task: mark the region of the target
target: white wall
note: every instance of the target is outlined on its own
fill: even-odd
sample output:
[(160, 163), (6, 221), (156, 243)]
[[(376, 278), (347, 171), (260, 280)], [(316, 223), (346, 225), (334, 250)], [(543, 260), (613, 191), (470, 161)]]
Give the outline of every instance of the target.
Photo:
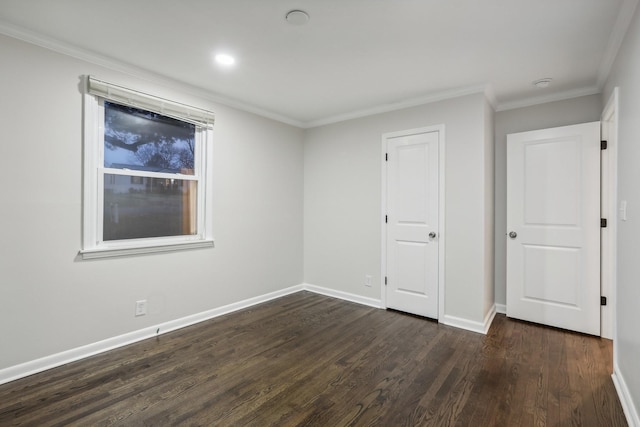
[(587, 96), (511, 110), (496, 112), (495, 117), (495, 303), (506, 306), (506, 171), (506, 135), (513, 133), (596, 121), (600, 120), (602, 111), (602, 104), (600, 95)]
[[(305, 252), (304, 277), (306, 283), (380, 300), (381, 241), (381, 137), (383, 133), (441, 124), (445, 125), (446, 181), (446, 288), (445, 315), (480, 323), (486, 314), (484, 302), (487, 292), (493, 285), (492, 273), (486, 273), (486, 259), (492, 259), (491, 242), (485, 244), (485, 231), (494, 220), (485, 216), (493, 209), (484, 205), (493, 198), (491, 189), (484, 189), (493, 159), (484, 157), (493, 140), (485, 135), (487, 114), (484, 94), (479, 93), (454, 99), (324, 126), (307, 130), (305, 134), (304, 167), (304, 248)], [(366, 274), (373, 275), (374, 287), (363, 286)]]
[(637, 258), (640, 251), (640, 69), (640, 8), (637, 9), (607, 81), (603, 97), (605, 103), (609, 98), (615, 86), (619, 87), (618, 136), (618, 201), (624, 200), (628, 202), (628, 221), (618, 221), (617, 246), (617, 262), (616, 333), (614, 340), (614, 365), (618, 379), (622, 381), (627, 392), (629, 412), (633, 412), (636, 425), (640, 425), (640, 343), (640, 334), (637, 329), (640, 324), (640, 263)]
[[(597, 95), (494, 113), (482, 93), (315, 128), (305, 131), (218, 104), (196, 94), (192, 88), (158, 80), (155, 76), (131, 76), (5, 37), (0, 37), (0, 117), (2, 193), (0, 206), (0, 334), (3, 338), (0, 369), (139, 329), (305, 282), (374, 299), (380, 299), (381, 135), (387, 132), (439, 124), (445, 124), (446, 152), (446, 315), (481, 323), (494, 302), (505, 304), (506, 133), (598, 120), (602, 104)], [(175, 100), (214, 110), (217, 117), (214, 133), (214, 249), (92, 261), (79, 261), (81, 223), (82, 137), (80, 75), (89, 74)], [(636, 41), (630, 40), (617, 63), (607, 89), (621, 81), (627, 116), (621, 140), (631, 141), (638, 130), (628, 118), (639, 111), (628, 92), (637, 85), (628, 69)], [(621, 189), (632, 203), (633, 166), (627, 160)], [(149, 315), (134, 318), (134, 301), (147, 298)], [(637, 352), (638, 340), (621, 344), (625, 370), (631, 349)], [(620, 239), (621, 257), (630, 256), (634, 239)], [(620, 267), (626, 280), (632, 275), (633, 263), (628, 261)], [(620, 156), (637, 154), (628, 142)], [(373, 275), (373, 287), (364, 287), (364, 275)], [(621, 281), (623, 295), (637, 293)], [(634, 310), (622, 310), (620, 316), (629, 316)]]
[[(157, 324), (302, 283), (303, 132), (299, 129), (210, 102), (177, 85), (166, 86), (107, 69), (3, 36), (0, 40), (0, 157), (1, 161), (0, 236), (0, 369)], [(90, 74), (161, 96), (215, 111), (217, 120), (214, 131), (214, 209), (213, 216), (215, 248), (83, 262), (77, 256), (81, 241), (82, 123), (82, 99), (79, 87), (80, 75)], [(134, 318), (134, 301), (147, 298), (149, 315)]]

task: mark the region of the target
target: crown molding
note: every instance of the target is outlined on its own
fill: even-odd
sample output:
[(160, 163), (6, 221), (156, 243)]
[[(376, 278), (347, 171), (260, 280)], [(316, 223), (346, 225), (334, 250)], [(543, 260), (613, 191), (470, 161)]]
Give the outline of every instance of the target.
[(487, 84), (485, 87), (484, 93), (487, 100), (494, 111), (497, 109), (498, 103), (493, 86), (491, 84)]
[(153, 83), (176, 89), (205, 100), (250, 113), (300, 128), (304, 127), (304, 123), (298, 120), (239, 101), (224, 97), (209, 90), (185, 83), (141, 67), (135, 66), (108, 56), (104, 55), (63, 42), (54, 39), (5, 22), (0, 20), (0, 33), (13, 38), (71, 57), (109, 69), (149, 81)]
[(598, 94), (602, 93), (600, 87), (596, 85), (597, 86), (590, 86), (566, 91), (553, 93), (541, 96), (527, 98), (509, 102), (501, 103), (497, 104), (496, 112), (509, 110), (526, 107), (552, 102), (560, 101), (585, 96)]
[(612, 67), (634, 15), (635, 10), (638, 4), (638, 0), (623, 0), (612, 32), (610, 35), (607, 47), (599, 68), (597, 84), (600, 89), (603, 89), (608, 78)]
[(472, 85), (433, 93), (425, 96), (412, 98), (397, 102), (384, 104), (369, 108), (353, 111), (338, 115), (326, 117), (322, 119), (309, 121), (304, 123), (304, 128), (311, 128), (369, 116), (403, 109), (427, 104), (468, 95), (482, 93), (486, 93), (486, 85)]
[(209, 90), (189, 84), (137, 66), (36, 33), (0, 20), (0, 33), (25, 42), (119, 72), (179, 90), (202, 99), (283, 123), (299, 128), (306, 129), (432, 103), (478, 93), (483, 93), (496, 112), (519, 108), (600, 93), (612, 66), (639, 0), (624, 0), (604, 58), (600, 68), (597, 85), (578, 89), (503, 103), (497, 101), (492, 85), (473, 85), (435, 92), (427, 95), (353, 111), (316, 120), (302, 121), (246, 103), (222, 96)]
[[(42, 35), (8, 23), (0, 20), (0, 33), (5, 35), (55, 52), (91, 63), (115, 71), (120, 72), (152, 82), (177, 89), (209, 101), (220, 104), (300, 128), (305, 129), (367, 116), (435, 102), (443, 100), (476, 93), (486, 92), (486, 85), (476, 85), (442, 91), (421, 97), (412, 98), (395, 103), (385, 104), (366, 109), (358, 110), (317, 120), (302, 121), (235, 100), (221, 96), (208, 90), (185, 83), (128, 63)], [(495, 97), (488, 97), (489, 101), (495, 107)]]

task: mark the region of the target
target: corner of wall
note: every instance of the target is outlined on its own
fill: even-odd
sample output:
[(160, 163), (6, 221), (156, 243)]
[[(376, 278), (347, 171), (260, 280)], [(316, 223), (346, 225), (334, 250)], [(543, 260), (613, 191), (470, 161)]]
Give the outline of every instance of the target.
[(640, 416), (634, 402), (625, 380), (617, 365), (614, 361), (614, 371), (612, 375), (612, 379), (629, 426), (630, 427), (640, 427)]
[(486, 314), (482, 322), (473, 321), (455, 316), (448, 315), (444, 315), (440, 323), (451, 326), (486, 335), (488, 332), (496, 314), (496, 308), (495, 303)]

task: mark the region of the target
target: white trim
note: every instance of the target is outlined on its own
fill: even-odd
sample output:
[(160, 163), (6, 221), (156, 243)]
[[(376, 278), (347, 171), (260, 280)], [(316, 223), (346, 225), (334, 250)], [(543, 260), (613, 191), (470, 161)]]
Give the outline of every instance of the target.
[(473, 321), (455, 316), (445, 315), (440, 322), (446, 325), (451, 326), (482, 334), (487, 334), (491, 325), (496, 314), (496, 305), (494, 304), (486, 315), (482, 322)]
[[(212, 158), (212, 129), (214, 117), (212, 112), (154, 96), (85, 76), (85, 92), (83, 96), (84, 119), (83, 197), (82, 248), (79, 252), (82, 260), (143, 254), (209, 247), (214, 247), (211, 215), (212, 203), (211, 186), (213, 162)], [(104, 127), (104, 95), (116, 100), (121, 98), (131, 105), (143, 106), (157, 112), (165, 108), (173, 117), (190, 116), (189, 122), (196, 125), (195, 175), (190, 175), (122, 170), (114, 170), (104, 167), (103, 151)], [(197, 234), (151, 238), (110, 241), (104, 241), (102, 233), (103, 215), (103, 196), (104, 176), (107, 172), (119, 175), (162, 177), (198, 182), (196, 209)]]
[(494, 111), (498, 112), (537, 105), (552, 102), (566, 100), (583, 96), (593, 95), (601, 93), (601, 88), (597, 86), (589, 86), (561, 92), (552, 93), (547, 95), (533, 97), (507, 102), (499, 103)]
[(618, 222), (617, 199), (617, 174), (618, 136), (619, 88), (615, 87), (603, 111), (601, 118), (601, 125), (602, 139), (608, 140), (608, 147), (602, 154), (602, 202), (601, 211), (604, 218), (608, 218), (607, 228), (603, 229), (601, 242), (602, 252), (606, 257), (601, 257), (601, 269), (603, 273), (601, 277), (601, 294), (608, 298), (608, 305), (601, 308), (601, 337), (614, 340), (614, 358), (617, 351), (615, 344), (616, 316), (616, 292), (617, 286), (616, 272), (617, 268), (616, 255)]
[[(393, 103), (388, 103), (370, 108), (357, 110), (316, 120), (302, 121), (216, 94), (207, 89), (188, 84), (156, 73), (150, 70), (131, 65), (103, 55), (65, 43), (5, 22), (0, 21), (0, 33), (50, 50), (113, 70), (125, 73), (135, 77), (145, 79), (153, 83), (167, 86), (212, 102), (224, 105), (303, 129), (307, 129), (368, 116), (441, 101), (478, 93), (485, 93), (496, 112), (600, 93), (604, 74), (608, 75), (611, 66), (609, 57), (614, 49), (614, 39), (619, 36), (612, 34), (609, 47), (599, 73), (598, 85), (586, 87), (554, 94), (503, 103), (498, 103), (492, 89), (485, 85), (474, 85), (438, 92)], [(625, 0), (620, 15), (626, 10), (630, 10), (630, 2), (634, 7), (638, 0)]]
[(0, 33), (49, 50), (94, 64), (138, 78), (146, 80), (152, 83), (166, 86), (197, 97), (203, 99), (254, 114), (299, 128), (305, 127), (303, 122), (289, 117), (232, 99), (226, 98), (207, 89), (182, 82), (159, 74), (154, 71), (131, 65), (107, 56), (47, 37), (43, 35), (8, 23), (0, 20)]
[(617, 19), (621, 26), (616, 25), (610, 39), (608, 47), (599, 72), (597, 85), (585, 87), (559, 93), (502, 103), (498, 103), (491, 87), (486, 85), (474, 85), (438, 92), (393, 103), (388, 103), (370, 108), (353, 111), (316, 120), (306, 121), (295, 119), (236, 100), (228, 98), (204, 88), (185, 83), (159, 74), (150, 70), (128, 64), (110, 57), (66, 43), (62, 42), (0, 20), (0, 33), (31, 44), (138, 78), (144, 79), (150, 82), (174, 88), (188, 94), (216, 103), (254, 114), (302, 129), (307, 129), (348, 120), (446, 100), (477, 93), (484, 93), (496, 112), (503, 111), (600, 93), (604, 82), (607, 77), (623, 36), (626, 32), (638, 0), (626, 0)]
[[(306, 129), (372, 115), (431, 103), (477, 93), (486, 93), (486, 85), (473, 85), (434, 93), (420, 97), (412, 98), (394, 103), (388, 103), (371, 108), (358, 110), (317, 120), (303, 121), (286, 116), (233, 99), (228, 98), (204, 88), (185, 83), (159, 74), (153, 71), (122, 62), (113, 58), (63, 42), (0, 20), (0, 33), (49, 50), (139, 78), (147, 80), (152, 83), (167, 86), (191, 95), (216, 103), (254, 114), (299, 128)], [(491, 102), (495, 99), (490, 89), (488, 95)]]
[(498, 105), (497, 96), (496, 98), (495, 91), (493, 85), (489, 84), (485, 87), (485, 89), (484, 93), (488, 102), (494, 111), (495, 111)]
[(179, 329), (201, 322), (262, 303), (303, 290), (303, 285), (294, 286), (220, 307), (148, 327), (75, 348), (0, 370), (0, 384), (2, 384), (40, 372), (101, 353)]
[(381, 144), (382, 148), (381, 157), (381, 270), (381, 307), (386, 309), (386, 291), (385, 278), (387, 274), (386, 263), (387, 253), (385, 216), (387, 215), (387, 163), (386, 159), (387, 149), (387, 140), (394, 137), (433, 132), (438, 132), (439, 166), (439, 190), (438, 247), (438, 276), (439, 280), (438, 287), (438, 318), (442, 318), (445, 311), (445, 251), (446, 247), (445, 222), (445, 206), (446, 202), (445, 185), (445, 124), (437, 125), (386, 133), (381, 136)]
[(632, 396), (629, 390), (616, 362), (614, 360), (614, 371), (612, 375), (612, 379), (627, 421), (629, 427), (640, 427), (640, 416), (634, 404)]
[(377, 299), (370, 298), (358, 295), (323, 287), (318, 286), (310, 284), (306, 283), (302, 284), (303, 290), (309, 291), (314, 293), (331, 297), (375, 308), (382, 308), (381, 301)]
[(496, 313), (501, 314), (505, 314), (506, 316), (507, 309), (506, 304), (501, 304), (495, 303)]
[[(388, 103), (369, 108), (349, 112), (316, 120), (308, 121), (303, 123), (303, 128), (312, 128), (354, 119), (403, 109), (437, 102), (457, 98), (463, 96), (481, 93), (487, 94), (487, 87), (484, 85), (472, 85), (433, 93), (420, 97), (416, 97), (393, 103)], [(491, 101), (492, 92), (488, 91)]]
[(101, 127), (99, 117), (99, 102), (97, 98), (84, 92), (83, 97), (83, 153), (82, 174), (83, 178), (82, 185), (83, 194), (82, 203), (83, 208), (82, 213), (82, 237), (81, 248), (89, 248), (95, 246), (96, 242), (96, 233), (95, 229), (98, 222), (99, 211), (96, 205), (98, 195), (99, 175), (95, 170), (100, 163), (98, 143), (87, 143), (87, 141), (98, 141), (100, 137)]
[[(384, 308), (380, 300), (305, 283), (280, 290), (195, 314), (172, 320), (82, 346), (9, 367), (0, 370), (0, 385), (6, 383), (111, 350), (189, 326), (294, 293), (302, 291), (307, 291), (375, 308), (380, 309)], [(476, 332), (486, 334), (496, 313), (494, 305), (482, 323), (446, 315), (444, 324)]]
[(386, 232), (387, 202), (387, 140), (384, 135), (381, 138), (381, 213), (380, 217), (381, 237), (381, 256), (380, 260), (381, 264), (380, 285), (381, 304), (382, 308), (387, 308), (386, 295), (386, 281), (387, 269), (386, 265), (387, 255), (387, 246), (386, 242), (387, 238)]
[(129, 247), (100, 247), (78, 251), (83, 260), (97, 259), (104, 258), (125, 256), (174, 251), (214, 247), (214, 240), (198, 240), (191, 242), (178, 242), (176, 243)]
[(611, 32), (607, 46), (599, 67), (598, 74), (597, 84), (599, 88), (603, 89), (612, 67), (623, 41), (633, 17), (639, 0), (624, 0), (621, 6), (615, 23)]
[[(117, 175), (126, 176), (131, 176), (148, 177), (150, 172), (146, 171), (129, 169), (118, 169), (106, 167), (98, 167), (97, 169), (103, 174)], [(199, 177), (195, 175), (182, 174), (178, 172), (174, 173), (160, 172), (155, 172), (154, 170), (153, 174), (154, 178), (160, 178), (181, 180), (188, 181), (198, 181)]]
[(446, 218), (445, 214), (446, 210), (445, 173), (446, 158), (445, 129), (445, 124), (438, 126), (440, 134), (439, 147), (439, 229), (438, 233), (439, 255), (439, 285), (438, 289), (439, 293), (439, 299), (438, 308), (439, 316), (445, 315), (445, 307), (446, 271), (445, 267), (446, 245), (446, 235), (445, 230)]

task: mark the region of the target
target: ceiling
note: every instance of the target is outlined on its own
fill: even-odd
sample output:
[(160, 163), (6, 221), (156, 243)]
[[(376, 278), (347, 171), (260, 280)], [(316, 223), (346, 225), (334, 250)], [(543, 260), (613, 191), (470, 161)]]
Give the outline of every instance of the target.
[[(498, 110), (600, 92), (637, 0), (163, 0), (0, 0), (0, 32), (104, 64), (117, 64), (134, 72), (152, 73), (166, 81), (177, 81), (205, 91), (215, 100), (304, 128), (483, 90)], [(311, 19), (304, 25), (292, 25), (283, 18), (292, 9), (306, 10)], [(223, 68), (213, 62), (213, 55), (222, 51), (237, 58), (233, 67)], [(554, 78), (549, 88), (536, 89), (531, 81), (547, 77)]]

